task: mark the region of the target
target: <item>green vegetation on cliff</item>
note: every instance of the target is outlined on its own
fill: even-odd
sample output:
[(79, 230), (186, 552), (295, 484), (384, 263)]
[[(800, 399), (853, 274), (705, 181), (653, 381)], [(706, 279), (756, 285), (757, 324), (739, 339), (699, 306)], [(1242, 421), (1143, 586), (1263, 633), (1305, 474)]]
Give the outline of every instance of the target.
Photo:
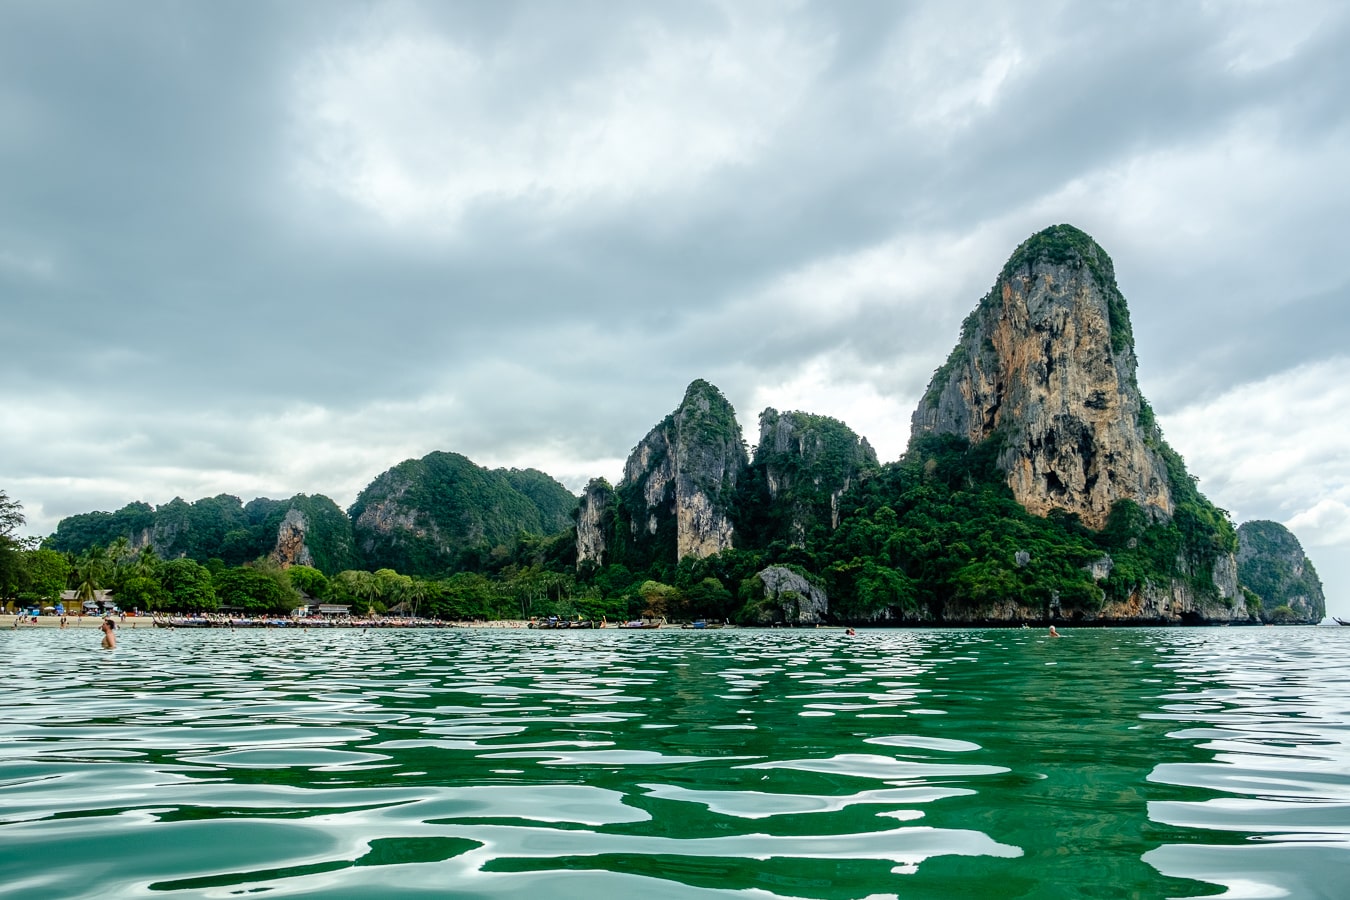
[(1241, 581), (1251, 592), (1263, 618), (1273, 621), (1303, 621), (1318, 622), (1326, 616), (1323, 587), (1311, 560), (1306, 557), (1299, 541), (1285, 526), (1273, 521), (1257, 520), (1243, 523), (1239, 530), (1238, 573)]
[(422, 458), (403, 462), (381, 475), (359, 495), (349, 511), (359, 554), (368, 569), (388, 568), (417, 575), (439, 574), (460, 568), (462, 556), (512, 544), (519, 534), (551, 534), (568, 528), (576, 499), (565, 487), (536, 470), (487, 470), (457, 453), (434, 452)]
[(1084, 232), (1071, 225), (1061, 224), (1047, 228), (1024, 241), (1009, 258), (1000, 275), (1000, 282), (1020, 274), (1028, 274), (1037, 263), (1086, 268), (1107, 301), (1110, 320), (1111, 344), (1113, 351), (1119, 353), (1133, 347), (1133, 334), (1127, 305), (1116, 283), (1113, 263), (1106, 251)]
[(279, 525), (292, 508), (304, 514), (306, 526), (304, 539), (317, 567), (330, 574), (356, 564), (350, 522), (339, 506), (326, 496), (299, 494), (287, 500), (256, 499), (244, 505), (238, 497), (223, 494), (189, 503), (179, 497), (156, 508), (145, 502), (133, 502), (116, 511), (78, 514), (61, 520), (55, 533), (47, 538), (43, 546), (65, 553), (80, 554), (94, 547), (107, 548), (121, 538), (136, 547), (149, 544), (162, 559), (185, 558), (203, 562), (216, 557), (233, 567), (276, 551)]
[(760, 417), (761, 437), (751, 462), (739, 480), (735, 519), (738, 546), (748, 547), (765, 546), (775, 541), (798, 543), (822, 540), (834, 527), (838, 500), (845, 490), (876, 470), (878, 462), (870, 446), (845, 424), (834, 418), (795, 411), (780, 413), (770, 407)]

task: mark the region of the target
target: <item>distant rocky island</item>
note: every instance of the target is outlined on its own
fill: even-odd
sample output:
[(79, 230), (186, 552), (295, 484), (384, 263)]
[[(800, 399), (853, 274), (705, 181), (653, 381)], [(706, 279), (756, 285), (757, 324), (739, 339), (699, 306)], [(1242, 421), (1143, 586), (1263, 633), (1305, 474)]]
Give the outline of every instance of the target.
[(758, 441), (750, 453), (731, 405), (715, 386), (700, 379), (689, 385), (679, 405), (633, 447), (617, 485), (595, 478), (578, 498), (547, 474), (531, 469), (487, 469), (456, 453), (440, 452), (400, 463), (374, 479), (346, 513), (325, 496), (244, 502), (230, 495), (76, 515), (63, 520), (45, 546), (74, 554), (124, 538), (133, 548), (152, 547), (159, 556), (238, 566), (261, 557), (334, 575), (347, 570), (389, 570), (446, 585), (467, 573), (496, 584), (537, 572), (543, 585), (526, 609), (668, 613), (767, 624), (990, 625), (1048, 621), (1087, 624), (1313, 623), (1326, 616), (1321, 583), (1295, 536), (1276, 522), (1234, 523), (1202, 495), (1139, 390), (1130, 316), (1106, 251), (1076, 227), (1058, 224), (1020, 244), (963, 324), (959, 339), (912, 414), (909, 446), (900, 460), (882, 464), (865, 438), (829, 415), (767, 409), (760, 414)]

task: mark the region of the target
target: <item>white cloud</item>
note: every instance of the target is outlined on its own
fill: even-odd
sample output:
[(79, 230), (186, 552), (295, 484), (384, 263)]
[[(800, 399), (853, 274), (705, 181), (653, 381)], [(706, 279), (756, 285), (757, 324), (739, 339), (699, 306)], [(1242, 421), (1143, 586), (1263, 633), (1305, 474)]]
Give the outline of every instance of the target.
[(650, 20), (632, 22), (577, 53), (571, 72), (538, 67), (531, 41), (487, 47), (456, 42), (453, 36), (395, 24), (310, 55), (297, 73), (293, 110), (301, 137), (300, 172), (309, 188), (343, 197), (388, 223), (453, 231), (476, 206), (524, 202), (540, 217), (620, 205), (688, 188), (718, 169), (751, 161), (787, 117), (829, 56), (827, 41), (798, 37), (777, 21), (749, 21), (732, 10), (721, 33), (686, 33)]
[(1284, 524), (1297, 534), (1306, 534), (1310, 536), (1309, 543), (1314, 546), (1333, 547), (1350, 547), (1350, 504), (1342, 500), (1327, 498), (1318, 502), (1310, 508), (1297, 513)]
[(890, 37), (884, 58), (875, 75), (876, 85), (896, 103), (894, 127), (929, 144), (942, 143), (966, 130), (996, 105), (999, 98), (1028, 62), (1022, 47), (1023, 39), (1036, 39), (1043, 45), (1052, 38), (1042, 29), (1033, 35), (1018, 34), (1019, 25), (1029, 20), (1020, 10), (1003, 4), (982, 2), (929, 4), (914, 8), (912, 17)]
[(1186, 459), (1189, 471), (1201, 478), (1200, 488), (1214, 503), (1231, 511), (1236, 520), (1269, 519), (1285, 522), (1304, 546), (1350, 550), (1350, 445), (1346, 444), (1343, 412), (1350, 404), (1350, 358), (1342, 357), (1302, 366), (1253, 383), (1238, 386), (1212, 401), (1158, 416), (1170, 443)]
[[(1227, 20), (1224, 26), (1225, 36), (1220, 46), (1224, 64), (1233, 72), (1246, 73), (1268, 68), (1290, 59), (1306, 43), (1317, 36), (1330, 20), (1343, 13), (1344, 6), (1334, 0), (1307, 0), (1295, 3), (1284, 0), (1250, 0), (1242, 4), (1243, 15)], [(1230, 10), (1233, 4), (1220, 0), (1210, 0), (1205, 5), (1211, 12), (1220, 15)]]
[(49, 280), (56, 274), (56, 267), (52, 260), (45, 256), (26, 254), (0, 247), (0, 274), (9, 273), (26, 279), (37, 280)]

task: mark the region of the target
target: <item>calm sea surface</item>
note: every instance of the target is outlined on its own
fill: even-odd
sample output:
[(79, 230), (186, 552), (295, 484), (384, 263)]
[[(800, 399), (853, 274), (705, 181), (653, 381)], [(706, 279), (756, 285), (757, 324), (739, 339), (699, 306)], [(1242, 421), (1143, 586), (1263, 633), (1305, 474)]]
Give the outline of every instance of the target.
[(117, 651), (99, 651), (97, 632), (36, 629), (0, 633), (0, 897), (316, 897), (609, 898), (1243, 897), (1350, 898), (1350, 627), (1070, 631), (1061, 641), (1028, 630), (868, 631), (849, 639), (841, 631), (208, 631), (122, 630)]

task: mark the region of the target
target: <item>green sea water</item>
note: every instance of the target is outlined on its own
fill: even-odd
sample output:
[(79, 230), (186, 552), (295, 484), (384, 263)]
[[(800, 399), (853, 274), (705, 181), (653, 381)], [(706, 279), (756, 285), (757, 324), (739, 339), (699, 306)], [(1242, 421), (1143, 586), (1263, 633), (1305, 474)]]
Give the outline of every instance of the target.
[(247, 897), (680, 898), (1350, 897), (1350, 628), (1073, 630), (1057, 641), (1038, 630), (864, 631), (852, 638), (837, 630), (601, 631), (567, 632), (466, 629), (423, 631), (122, 631), (118, 650), (100, 651), (95, 633), (41, 629), (0, 633), (0, 897)]

